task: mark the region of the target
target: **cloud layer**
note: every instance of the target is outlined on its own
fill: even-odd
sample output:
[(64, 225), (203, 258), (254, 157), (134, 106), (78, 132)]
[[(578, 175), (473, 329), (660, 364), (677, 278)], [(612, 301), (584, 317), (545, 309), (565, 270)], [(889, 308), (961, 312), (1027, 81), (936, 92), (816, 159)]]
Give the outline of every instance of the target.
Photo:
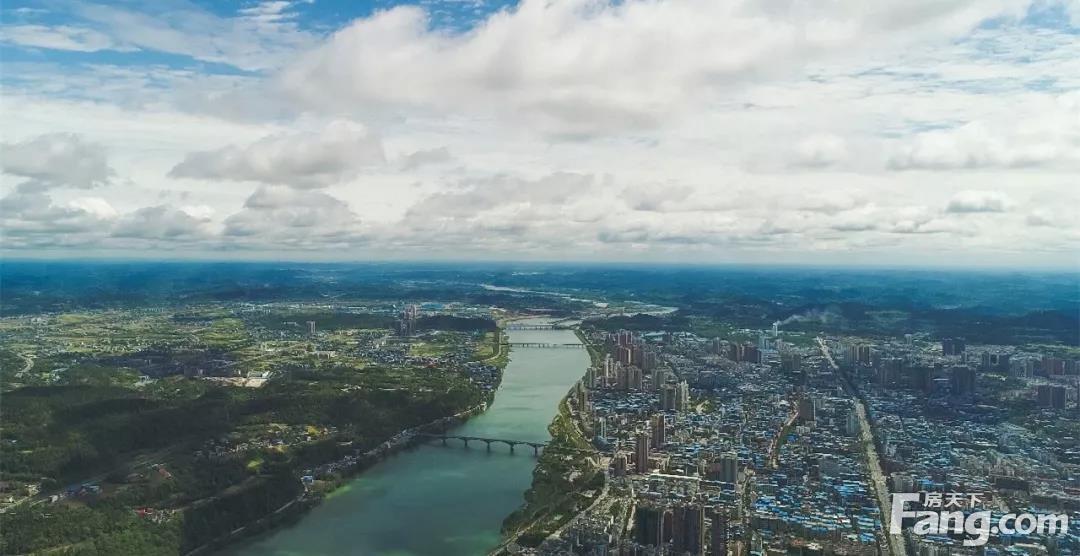
[(502, 10), (449, 3), (393, 6), (341, 20), (318, 3), (267, 1), (210, 11), (184, 0), (168, 0), (159, 8), (75, 1), (61, 15), (50, 6), (13, 12), (3, 25), (6, 64), (0, 208), (6, 251), (39, 254), (97, 253), (157, 256), (370, 258), (480, 258), (662, 261), (1024, 265), (1077, 267), (1080, 231), (1071, 207), (1080, 206), (1080, 46), (1075, 4), (1043, 0), (909, 0), (804, 2), (765, 0), (525, 0)]

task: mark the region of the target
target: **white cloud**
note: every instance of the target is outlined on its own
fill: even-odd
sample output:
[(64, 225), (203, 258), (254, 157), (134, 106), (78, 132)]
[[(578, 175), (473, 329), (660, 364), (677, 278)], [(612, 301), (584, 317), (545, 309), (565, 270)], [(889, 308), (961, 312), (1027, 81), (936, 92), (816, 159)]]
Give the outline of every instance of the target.
[(274, 2), (258, 4), (249, 8), (235, 17), (222, 17), (184, 0), (164, 1), (153, 5), (155, 9), (151, 11), (142, 11), (125, 6), (80, 2), (73, 3), (70, 15), (97, 29), (117, 43), (145, 49), (187, 56), (203, 61), (223, 63), (247, 70), (265, 70), (276, 67), (292, 56), (296, 50), (313, 44), (315, 37), (310, 33), (300, 30), (285, 13), (288, 7)]
[(352, 245), (362, 241), (359, 219), (346, 203), (325, 193), (314, 191), (302, 191), (280, 186), (266, 186), (258, 188), (247, 200), (242, 210), (231, 215), (224, 222), (224, 239), (231, 245), (258, 248), (329, 248), (335, 245)]
[(990, 191), (966, 190), (957, 193), (950, 199), (946, 208), (947, 212), (956, 213), (991, 213), (1006, 212), (1012, 203), (1010, 199), (1001, 192)]
[(80, 197), (69, 202), (68, 206), (92, 215), (102, 220), (107, 220), (112, 219), (118, 216), (118, 212), (109, 202), (102, 198), (98, 197)]
[(488, 113), (534, 127), (554, 136), (586, 136), (654, 128), (715, 92), (776, 75), (785, 75), (813, 59), (843, 53), (853, 47), (864, 53), (883, 47), (922, 41), (938, 41), (966, 33), (987, 18), (1021, 16), (1027, 0), (915, 1), (879, 0), (872, 10), (856, 0), (809, 4), (782, 2), (718, 2), (711, 0), (626, 1), (586, 0), (524, 0), (513, 9), (496, 13), (460, 35), (432, 29), (422, 8), (399, 6), (356, 21), (285, 70), (280, 83), (311, 107), (336, 111), (376, 105)]
[[(115, 44), (168, 52), (258, 71), (217, 73), (217, 65), (111, 65), (105, 56), (84, 55), (95, 62), (75, 67), (51, 52), (34, 52), (10, 70), (0, 111), (9, 137), (26, 143), (42, 136), (75, 137), (109, 156), (79, 170), (64, 157), (34, 163), (43, 149), (32, 149), (3, 176), (5, 249), (49, 249), (83, 245), (123, 251), (181, 248), (200, 253), (274, 257), (291, 248), (297, 257), (459, 257), (624, 260), (861, 262), (1057, 264), (1080, 249), (1080, 226), (1064, 207), (1077, 206), (1080, 45), (1071, 33), (1013, 22), (1019, 2), (936, 1), (814, 3), (760, 0), (735, 3), (698, 0), (526, 0), (518, 7), (479, 18), (474, 27), (451, 31), (429, 25), (419, 8), (394, 8), (354, 22), (323, 40), (304, 30), (297, 6), (278, 1), (247, 3), (232, 17), (220, 17), (178, 0), (160, 17), (129, 6), (80, 5), (66, 26), (97, 29)], [(1003, 16), (993, 25), (975, 25), (992, 14)], [(206, 42), (189, 40), (205, 28)]]
[(844, 161), (848, 155), (847, 145), (843, 138), (829, 134), (818, 134), (806, 138), (799, 142), (796, 148), (796, 157), (795, 164), (799, 166), (812, 167), (826, 167), (835, 165)]
[(1080, 91), (1054, 96), (1040, 95), (1027, 98), (1021, 104), (1014, 106), (1006, 113), (995, 114), (992, 118), (968, 122), (958, 127), (919, 133), (899, 146), (889, 161), (890, 167), (898, 169), (934, 169), (1017, 168), (1058, 165), (1067, 167), (1080, 168)]
[(4, 143), (0, 149), (0, 161), (4, 173), (28, 179), (30, 184), (42, 187), (59, 187), (90, 188), (103, 185), (109, 181), (114, 172), (108, 163), (104, 148), (76, 134), (64, 133), (42, 135), (16, 143)]
[(287, 185), (299, 188), (317, 188), (348, 180), (357, 176), (363, 169), (384, 164), (385, 158), (381, 142), (364, 127), (347, 121), (333, 121), (320, 131), (272, 135), (245, 146), (232, 145), (214, 150), (191, 153), (170, 171), (170, 177), (215, 180), (250, 181)]
[(5, 25), (0, 28), (0, 35), (2, 42), (26, 47), (85, 52), (92, 52), (111, 49), (116, 50), (125, 50), (129, 49), (116, 44), (109, 36), (92, 29), (75, 27), (63, 25), (56, 26), (28, 25)]
[(159, 205), (139, 209), (123, 216), (116, 222), (111, 235), (120, 238), (130, 238), (154, 240), (162, 239), (167, 240), (178, 240), (208, 238), (211, 234), (206, 225), (208, 221), (193, 216), (184, 211), (164, 205)]
[(48, 194), (39, 190), (19, 190), (0, 199), (0, 227), (3, 231), (5, 247), (9, 249), (35, 249), (81, 245), (98, 242), (110, 224), (108, 219), (75, 204), (67, 206), (56, 204)]

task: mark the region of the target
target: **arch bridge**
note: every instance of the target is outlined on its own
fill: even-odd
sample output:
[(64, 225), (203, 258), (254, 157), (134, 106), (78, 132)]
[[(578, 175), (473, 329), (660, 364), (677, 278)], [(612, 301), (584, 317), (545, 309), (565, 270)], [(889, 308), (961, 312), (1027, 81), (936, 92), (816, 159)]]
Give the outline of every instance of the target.
[(447, 445), (449, 441), (460, 441), (467, 449), (471, 443), (484, 443), (487, 450), (491, 451), (491, 445), (501, 443), (507, 445), (511, 453), (515, 453), (515, 449), (520, 446), (525, 446), (531, 448), (536, 456), (543, 450), (553, 449), (563, 451), (579, 452), (594, 455), (594, 451), (562, 446), (554, 446), (547, 442), (541, 442), (485, 437), (428, 433), (419, 433), (417, 436), (440, 441), (443, 445)]
[(533, 449), (534, 455), (538, 455), (543, 448), (547, 447), (548, 443), (519, 440), (495, 438), (471, 436), (438, 434), (428, 433), (422, 433), (417, 436), (425, 437), (432, 440), (440, 440), (444, 446), (451, 440), (461, 441), (467, 449), (469, 446), (470, 442), (477, 443), (481, 442), (485, 443), (489, 452), (493, 443), (501, 443), (509, 446), (511, 454), (515, 452), (515, 448), (519, 446), (527, 446)]

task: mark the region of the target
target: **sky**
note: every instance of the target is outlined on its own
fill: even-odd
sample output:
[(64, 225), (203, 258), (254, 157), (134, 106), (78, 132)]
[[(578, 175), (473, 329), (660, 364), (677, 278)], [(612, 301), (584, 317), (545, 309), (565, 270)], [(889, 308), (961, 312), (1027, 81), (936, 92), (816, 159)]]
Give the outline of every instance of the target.
[(0, 246), (4, 257), (98, 257), (257, 260), (506, 260), (885, 265), (1080, 269), (1080, 0), (421, 0), (417, 2), (323, 0), (98, 2), (75, 0), (4, 0), (0, 20)]

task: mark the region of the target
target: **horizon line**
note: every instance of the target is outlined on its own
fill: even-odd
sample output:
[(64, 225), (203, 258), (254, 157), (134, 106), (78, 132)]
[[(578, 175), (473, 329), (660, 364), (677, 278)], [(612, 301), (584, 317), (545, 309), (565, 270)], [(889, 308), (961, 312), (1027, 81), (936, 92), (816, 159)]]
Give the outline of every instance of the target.
[(254, 265), (282, 264), (289, 265), (393, 265), (482, 266), (503, 265), (585, 267), (614, 267), (708, 269), (772, 269), (905, 271), (912, 272), (1026, 273), (1047, 274), (1080, 274), (1080, 263), (1074, 266), (1010, 265), (906, 265), (894, 263), (815, 263), (792, 261), (764, 262), (752, 261), (719, 261), (715, 262), (679, 261), (601, 260), (597, 261), (537, 259), (374, 258), (365, 260), (347, 259), (233, 259), (210, 257), (157, 257), (87, 256), (30, 256), (8, 257), (0, 253), (0, 270), (6, 263), (23, 264), (27, 263), (132, 264), (221, 264)]

